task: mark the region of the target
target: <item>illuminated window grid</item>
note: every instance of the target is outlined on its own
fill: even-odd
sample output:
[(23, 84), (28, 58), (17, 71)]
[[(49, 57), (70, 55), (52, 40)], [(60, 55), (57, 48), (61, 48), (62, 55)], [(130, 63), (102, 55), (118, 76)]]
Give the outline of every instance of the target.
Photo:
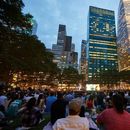
[(112, 55), (107, 55), (95, 54), (89, 54), (90, 57), (102, 57), (111, 58), (115, 58), (116, 60), (116, 57)]
[(94, 40), (90, 39), (90, 45), (92, 43), (93, 44), (97, 43), (98, 44), (102, 44), (105, 45), (103, 44), (111, 46), (116, 46), (116, 42), (104, 41), (98, 40)]
[[(104, 55), (91, 54), (89, 54), (90, 58), (93, 57), (104, 57)], [(111, 55), (108, 55), (105, 57), (110, 58), (115, 58), (116, 60), (115, 56)]]
[[(95, 17), (95, 19), (97, 19), (98, 20), (101, 19), (99, 20), (104, 19), (103, 17), (99, 17), (98, 19), (97, 18), (98, 17), (93, 16), (91, 16), (90, 19), (94, 19), (94, 18)], [(106, 19), (110, 21), (116, 21), (109, 18)]]
[[(106, 53), (97, 51), (95, 52), (96, 51), (91, 51), (90, 54), (93, 53), (99, 54), (103, 54), (104, 55), (105, 53), (106, 55)], [(107, 54), (108, 55), (112, 55), (117, 56), (117, 54), (111, 53), (107, 53)]]
[(107, 37), (103, 35), (97, 34), (88, 34), (91, 36), (98, 36), (107, 38), (111, 38), (116, 39), (115, 36), (107, 36)]
[(94, 47), (94, 49), (98, 49), (105, 50), (112, 50), (116, 51), (116, 49), (110, 48), (105, 48), (101, 47), (90, 46), (90, 48), (93, 48)]
[(118, 59), (114, 58), (109, 58), (97, 57), (91, 57), (89, 58), (94, 59), (105, 60), (109, 60), (116, 61)]

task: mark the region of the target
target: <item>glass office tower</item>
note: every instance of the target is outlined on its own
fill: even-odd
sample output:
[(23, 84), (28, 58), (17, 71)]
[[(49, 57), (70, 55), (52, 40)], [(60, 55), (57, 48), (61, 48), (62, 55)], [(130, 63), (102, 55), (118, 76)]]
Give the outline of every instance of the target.
[(119, 69), (120, 71), (125, 70), (130, 70), (130, 0), (120, 0), (119, 8), (118, 13), (118, 30), (117, 43), (118, 47), (119, 61)]
[(115, 19), (115, 16), (114, 11), (108, 10), (90, 6), (89, 10), (88, 23), (88, 46), (87, 50), (88, 54), (87, 60), (88, 58), (88, 84), (94, 84), (99, 83), (99, 80), (101, 72), (105, 72), (106, 71), (110, 72), (116, 70), (118, 70), (117, 51), (116, 38)]

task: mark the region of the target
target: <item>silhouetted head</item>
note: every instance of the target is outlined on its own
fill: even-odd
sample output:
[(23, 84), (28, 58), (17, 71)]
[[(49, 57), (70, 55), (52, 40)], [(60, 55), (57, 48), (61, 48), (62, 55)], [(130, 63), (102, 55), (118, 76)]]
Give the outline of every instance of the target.
[(57, 95), (57, 99), (63, 99), (63, 94), (60, 92), (58, 92)]
[(32, 98), (28, 101), (26, 106), (29, 108), (30, 108), (34, 107), (36, 103), (36, 99), (34, 97)]
[(112, 101), (113, 105), (117, 112), (119, 113), (123, 113), (124, 107), (123, 97), (121, 95), (117, 94), (115, 94), (114, 96), (113, 94)]
[(41, 99), (43, 99), (44, 95), (42, 94), (40, 94), (37, 100), (37, 105), (39, 105)]
[(52, 90), (50, 93), (50, 96), (54, 96), (55, 94)]

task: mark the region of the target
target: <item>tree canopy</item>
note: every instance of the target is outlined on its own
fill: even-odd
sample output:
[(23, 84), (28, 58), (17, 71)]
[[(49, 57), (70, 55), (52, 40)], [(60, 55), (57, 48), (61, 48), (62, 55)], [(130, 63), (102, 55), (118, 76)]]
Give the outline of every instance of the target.
[(7, 83), (12, 79), (13, 74), (19, 72), (28, 74), (32, 74), (42, 72), (44, 76), (50, 72), (52, 72), (52, 67), (54, 72), (55, 69), (57, 69), (56, 65), (52, 62), (53, 57), (52, 53), (47, 51), (45, 46), (36, 36), (32, 36), (28, 33), (32, 28), (31, 21), (30, 21), (33, 17), (29, 14), (24, 14), (22, 11), (24, 4), (22, 0), (3, 0), (1, 1), (0, 2), (0, 73), (0, 81), (3, 81)]
[(62, 73), (61, 78), (62, 83), (69, 84), (67, 85), (74, 84), (78, 84), (81, 78), (78, 72), (78, 70), (72, 67), (68, 67), (70, 68), (65, 68)]

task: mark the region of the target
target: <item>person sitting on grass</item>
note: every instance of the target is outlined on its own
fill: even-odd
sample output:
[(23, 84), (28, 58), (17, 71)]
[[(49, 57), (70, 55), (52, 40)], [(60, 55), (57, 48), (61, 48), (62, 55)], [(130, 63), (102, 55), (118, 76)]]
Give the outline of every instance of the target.
[(80, 104), (79, 100), (74, 99), (70, 101), (69, 106), (69, 116), (68, 116), (65, 118), (58, 119), (53, 126), (53, 130), (71, 130), (69, 129), (78, 130), (89, 130), (89, 123), (87, 118), (85, 117), (80, 117), (79, 115), (81, 107), (81, 102)]
[(52, 126), (54, 124), (56, 120), (61, 118), (65, 118), (66, 114), (66, 107), (68, 102), (65, 101), (63, 97), (63, 94), (62, 93), (58, 93), (57, 98), (57, 100), (52, 104), (51, 109), (51, 120)]
[(124, 101), (122, 96), (118, 94), (114, 94), (116, 95), (113, 95), (112, 100), (113, 108), (111, 108), (107, 109), (102, 112), (97, 117), (97, 122), (102, 125), (104, 125), (102, 126), (106, 129), (104, 130), (130, 130), (130, 114), (126, 111), (124, 109)]
[(23, 107), (18, 111), (18, 115), (21, 115), (22, 125), (22, 126), (27, 127), (31, 127), (37, 125), (42, 117), (42, 114), (41, 114), (39, 109), (36, 107), (35, 108), (36, 100), (35, 98), (31, 98), (24, 107)]

